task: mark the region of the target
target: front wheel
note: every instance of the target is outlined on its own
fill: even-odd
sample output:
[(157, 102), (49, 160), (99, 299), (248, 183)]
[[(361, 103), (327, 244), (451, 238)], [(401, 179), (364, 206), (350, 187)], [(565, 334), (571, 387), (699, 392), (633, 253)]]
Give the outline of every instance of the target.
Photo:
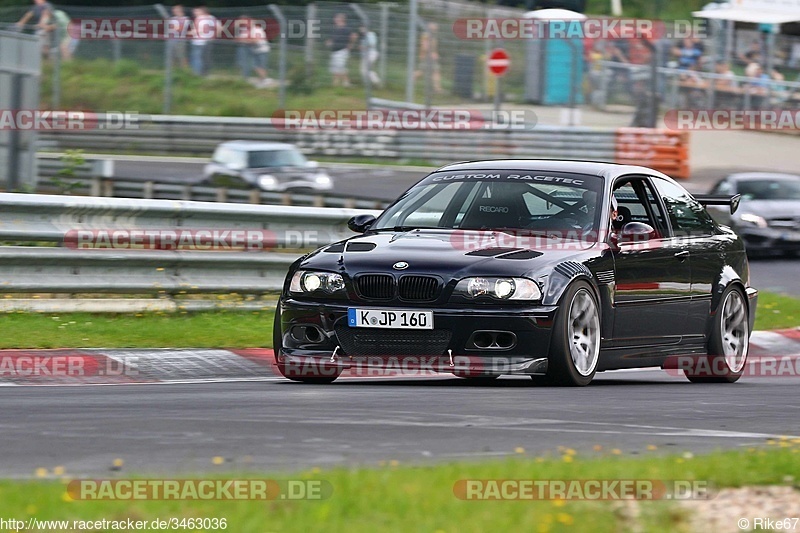
[(590, 285), (584, 281), (576, 281), (567, 288), (561, 300), (554, 323), (548, 361), (548, 370), (543, 380), (540, 376), (532, 376), (535, 381), (547, 382), (563, 386), (584, 386), (589, 384), (595, 375), (599, 356), (601, 334), (600, 329), (600, 314), (597, 300)]
[(317, 384), (319, 385), (331, 383), (337, 379), (342, 371), (331, 365), (327, 365), (322, 362), (312, 365), (308, 365), (294, 364), (281, 361), (280, 354), (282, 347), (282, 338), (280, 301), (276, 308), (273, 329), (273, 347), (275, 359), (275, 365), (279, 373), (284, 377), (293, 381), (309, 384)]
[(708, 341), (708, 355), (702, 357), (700, 363), (685, 371), (686, 377), (691, 381), (697, 383), (732, 383), (737, 381), (743, 374), (749, 349), (749, 318), (745, 296), (738, 287), (728, 287), (723, 294), (716, 315), (712, 316), (711, 335)]

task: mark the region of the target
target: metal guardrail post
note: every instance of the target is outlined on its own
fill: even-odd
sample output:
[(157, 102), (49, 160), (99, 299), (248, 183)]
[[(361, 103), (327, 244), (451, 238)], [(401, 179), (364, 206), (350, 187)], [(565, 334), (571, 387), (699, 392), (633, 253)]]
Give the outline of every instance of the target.
[(306, 7), (306, 24), (305, 47), (304, 52), (305, 72), (307, 79), (310, 79), (313, 74), (314, 58), (314, 36), (311, 30), (312, 22), (317, 21), (317, 6), (313, 3), (309, 3)]
[[(168, 114), (171, 112), (172, 96), (173, 74), (173, 62), (174, 50), (173, 52), (174, 41), (164, 40), (164, 52), (165, 56), (164, 61), (165, 67), (164, 80), (163, 101), (162, 110), (163, 114)], [(165, 21), (169, 21), (170, 15), (166, 8), (161, 4), (155, 4), (155, 9)]]
[[(8, 133), (8, 156), (7, 167), (8, 173), (6, 186), (9, 191), (16, 191), (19, 187), (19, 178), (21, 170), (20, 159), (21, 144), (20, 139), (23, 132), (17, 129), (11, 129)], [(14, 73), (10, 73), (11, 83), (11, 90), (10, 99), (11, 109), (22, 109), (22, 84), (23, 78), (22, 74)]]
[[(364, 87), (366, 107), (370, 108), (371, 92), (370, 65), (368, 56), (363, 48), (366, 35), (363, 35), (359, 43), (360, 59), (361, 62), (360, 69), (362, 77), (362, 82)], [(360, 20), (367, 33), (370, 31), (370, 19), (360, 5), (356, 4), (350, 4), (350, 7)]]
[(414, 102), (414, 89), (415, 81), (414, 77), (416, 61), (418, 4), (418, 0), (409, 0), (408, 40), (407, 43), (407, 62), (406, 89), (405, 100), (408, 102)]
[(279, 23), (280, 33), (279, 64), (279, 106), (282, 110), (286, 105), (286, 69), (287, 37), (288, 31), (286, 19), (279, 7), (274, 4), (269, 4), (269, 8), (275, 16)]
[(396, 5), (395, 3), (381, 2), (380, 4), (380, 37), (379, 35), (380, 48), (379, 65), (380, 77), (384, 84), (384, 86), (387, 82), (387, 62), (389, 22), (389, 10)]
[(62, 59), (60, 46), (62, 38), (62, 30), (59, 24), (55, 24), (55, 29), (53, 33), (54, 41), (51, 47), (51, 56), (53, 59), (52, 88), (51, 104), (53, 109), (59, 109), (60, 105), (61, 91), (61, 67)]

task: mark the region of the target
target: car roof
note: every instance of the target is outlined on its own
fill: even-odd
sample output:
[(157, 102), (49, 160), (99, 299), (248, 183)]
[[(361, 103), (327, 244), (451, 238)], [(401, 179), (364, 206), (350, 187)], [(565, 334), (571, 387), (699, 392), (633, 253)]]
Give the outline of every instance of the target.
[(466, 171), (489, 170), (509, 170), (566, 172), (598, 176), (610, 179), (629, 174), (643, 174), (662, 177), (674, 182), (669, 176), (650, 168), (642, 166), (593, 161), (554, 160), (549, 159), (503, 159), (499, 160), (481, 160), (462, 162), (446, 165), (435, 171)]
[(738, 181), (748, 179), (765, 179), (763, 178), (778, 180), (796, 180), (800, 179), (800, 176), (786, 173), (768, 172), (744, 172), (742, 173), (736, 173), (728, 175), (725, 179), (732, 181)]
[(238, 140), (222, 142), (218, 147), (222, 147), (244, 151), (271, 151), (289, 149), (297, 149), (295, 145), (287, 143)]

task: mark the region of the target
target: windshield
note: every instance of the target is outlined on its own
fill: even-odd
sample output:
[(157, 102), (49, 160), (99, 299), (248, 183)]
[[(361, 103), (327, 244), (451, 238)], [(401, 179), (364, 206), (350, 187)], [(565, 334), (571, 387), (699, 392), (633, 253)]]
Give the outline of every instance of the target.
[(430, 228), (484, 230), (518, 230), (543, 233), (579, 231), (588, 232), (596, 230), (599, 216), (602, 179), (593, 176), (571, 175), (543, 175), (502, 172), (493, 174), (434, 174), (410, 190), (384, 212), (372, 227), (372, 230)]
[(796, 200), (800, 199), (800, 179), (796, 180), (780, 179), (782, 180), (764, 179), (754, 179), (752, 180), (745, 180), (737, 182), (738, 191), (744, 199), (753, 200)]
[(307, 161), (303, 154), (299, 151), (286, 149), (287, 150), (257, 151), (249, 152), (248, 159), (248, 168), (254, 168), (293, 166), (306, 166)]

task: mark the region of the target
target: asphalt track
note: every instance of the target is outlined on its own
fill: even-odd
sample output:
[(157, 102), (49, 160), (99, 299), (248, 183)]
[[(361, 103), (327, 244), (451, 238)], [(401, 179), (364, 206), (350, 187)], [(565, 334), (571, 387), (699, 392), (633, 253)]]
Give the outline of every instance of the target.
[[(529, 455), (556, 454), (559, 446), (574, 448), (581, 454), (606, 454), (618, 449), (625, 456), (656, 453), (688, 453), (762, 445), (769, 439), (786, 435), (800, 437), (800, 397), (797, 393), (798, 374), (782, 377), (747, 377), (732, 385), (697, 385), (660, 370), (601, 373), (591, 386), (575, 390), (537, 386), (525, 378), (504, 378), (486, 385), (451, 377), (416, 379), (378, 378), (345, 378), (325, 387), (296, 384), (274, 376), (262, 376), (253, 381), (86, 386), (0, 387), (3, 408), (0, 412), (0, 477), (32, 477), (37, 468), (63, 467), (69, 476), (111, 476), (114, 459), (124, 459), (123, 472), (170, 474), (253, 470), (279, 472), (319, 466), (374, 465), (393, 460), (416, 463), (497, 458), (523, 452)], [(338, 193), (390, 199), (419, 178), (420, 172), (385, 169), (390, 181), (356, 166), (334, 170)], [(798, 295), (800, 286), (794, 281), (797, 261), (753, 261), (754, 286)], [(196, 171), (195, 164), (161, 163), (158, 174), (180, 178)], [(118, 176), (133, 168), (152, 176), (153, 166), (117, 162)]]
[[(283, 472), (314, 467), (373, 465), (395, 460), (405, 463), (487, 459), (513, 455), (522, 447), (527, 455), (556, 454), (559, 446), (574, 448), (580, 454), (609, 453), (616, 448), (624, 455), (697, 452), (764, 445), (767, 439), (800, 434), (800, 397), (797, 393), (797, 377), (746, 377), (733, 385), (698, 385), (657, 370), (602, 373), (588, 388), (570, 389), (535, 386), (528, 378), (503, 378), (487, 385), (455, 378), (399, 379), (347, 378), (328, 386), (303, 385), (273, 377), (251, 382), (100, 386), (0, 387), (3, 400), (0, 415), (0, 474), (4, 477), (31, 477), (37, 468), (64, 467), (69, 476), (111, 476), (114, 459), (124, 459), (124, 471), (140, 474), (241, 471)], [(213, 457), (224, 457), (223, 464), (214, 464)]]

